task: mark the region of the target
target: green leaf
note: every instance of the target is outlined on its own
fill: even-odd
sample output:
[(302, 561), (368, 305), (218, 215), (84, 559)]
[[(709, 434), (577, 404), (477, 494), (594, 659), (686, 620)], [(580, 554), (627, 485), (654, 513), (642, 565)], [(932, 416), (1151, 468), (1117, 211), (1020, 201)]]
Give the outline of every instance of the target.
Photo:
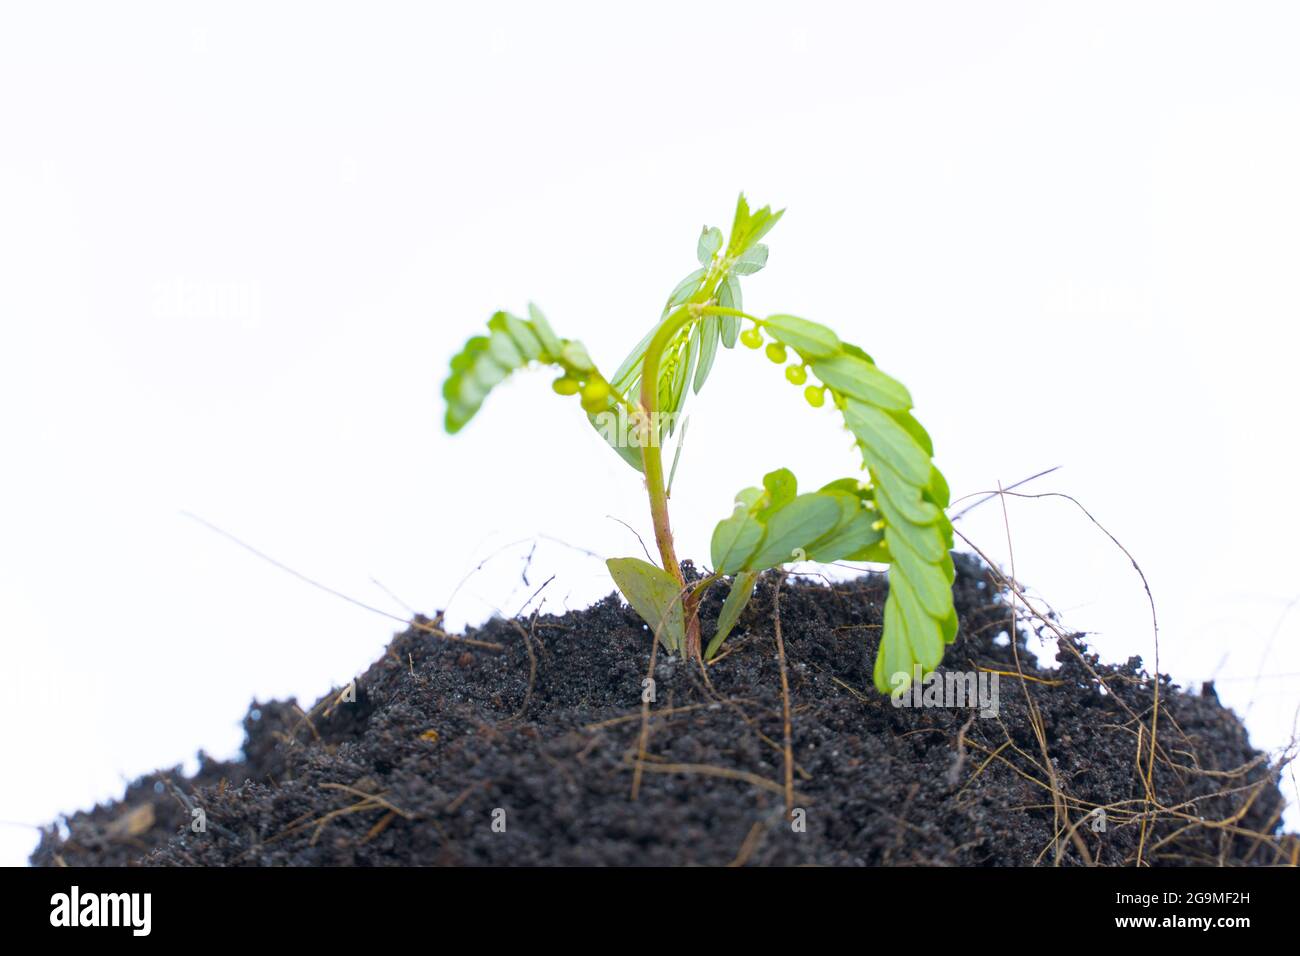
[(561, 350), (561, 360), (572, 369), (579, 371), (592, 371), (595, 367), (585, 347), (579, 342), (571, 340), (564, 343)]
[(594, 414), (587, 413), (588, 419), (597, 432), (624, 461), (635, 470), (639, 472), (643, 472), (643, 457), (641, 447), (633, 433), (633, 429), (628, 416), (615, 409), (611, 409)]
[(887, 413), (906, 431), (927, 454), (932, 457), (934, 453), (934, 448), (932, 440), (925, 428), (920, 424), (909, 411), (892, 411)]
[[(902, 385), (880, 372), (865, 352), (844, 342), (840, 355), (812, 363), (815, 374), (844, 397), (839, 402), (846, 423), (855, 436), (873, 482), (875, 513), (884, 537), (849, 555), (851, 559), (889, 563), (890, 592), (886, 602), (884, 626), (872, 678), (882, 694), (910, 684), (916, 672), (925, 673), (941, 662), (944, 645), (955, 639), (958, 623), (952, 600), (951, 524), (942, 510), (948, 499), (947, 483), (932, 462), (933, 444), (930, 436), (910, 412), (911, 399)], [(820, 558), (825, 557), (814, 547), (809, 552)]]
[(913, 661), (898, 602), (891, 599), (887, 597), (884, 610), (882, 634), (873, 674), (875, 687), (885, 695), (894, 690), (893, 675), (902, 674), (907, 678), (900, 686), (905, 687), (910, 684)]
[(670, 295), (662, 313), (666, 315), (675, 308), (687, 302), (699, 288), (701, 282), (707, 274), (707, 269), (701, 268), (691, 273), (678, 284)]
[(750, 556), (754, 551), (763, 535), (764, 526), (741, 505), (732, 516), (720, 522), (715, 528), (711, 542), (711, 560), (715, 573), (733, 574), (745, 567)]
[(841, 513), (838, 522), (833, 529), (806, 548), (808, 560), (829, 563), (842, 560), (867, 548), (883, 539), (883, 532), (874, 527), (875, 516), (866, 510), (861, 499), (857, 495), (824, 489), (818, 493), (830, 497), (839, 503)]
[(850, 343), (844, 342), (842, 344), (843, 349), (847, 354), (860, 359), (872, 365), (876, 364), (873, 358), (861, 348)]
[[(729, 273), (717, 290), (718, 304), (724, 308), (739, 310), (743, 310), (743, 302), (739, 280)], [(740, 325), (740, 319), (736, 316), (723, 316), (722, 321), (721, 339), (724, 346), (729, 349), (733, 349), (737, 341)]]
[(905, 411), (912, 406), (911, 396), (903, 385), (877, 369), (875, 365), (851, 354), (841, 353), (829, 358), (813, 362), (812, 368), (814, 373), (825, 385), (846, 396), (857, 399), (890, 411)]
[(763, 322), (764, 329), (782, 343), (797, 350), (805, 360), (827, 359), (839, 353), (841, 346), (838, 336), (826, 326), (793, 316), (780, 314), (767, 317)]
[(685, 630), (680, 585), (672, 575), (654, 565), (636, 558), (623, 558), (607, 560), (607, 566), (614, 581), (632, 608), (638, 613), (669, 652), (675, 652), (684, 646)]
[(777, 510), (793, 500), (797, 493), (797, 479), (789, 469), (781, 468), (768, 473), (763, 477), (763, 486), (766, 494), (760, 504), (759, 519), (764, 522)]
[(890, 597), (896, 600), (903, 620), (906, 637), (912, 659), (921, 665), (923, 673), (934, 669), (942, 660), (944, 644), (939, 621), (925, 612), (914, 590), (914, 581), (894, 565), (890, 571)]
[(738, 199), (731, 235), (727, 250), (728, 257), (735, 257), (741, 255), (751, 248), (772, 229), (784, 214), (784, 210), (773, 213), (770, 207), (766, 206), (752, 213), (745, 198), (742, 193)]
[(693, 326), (678, 361), (673, 377), (671, 402), (664, 410), (669, 412), (668, 423), (669, 435), (675, 431), (678, 417), (683, 409), (689, 394), (687, 385), (693, 379), (699, 346), (698, 324)]
[(707, 380), (716, 357), (722, 324), (720, 316), (706, 316), (700, 324), (700, 338), (699, 359), (695, 374), (693, 385), (694, 392), (698, 394)]
[(720, 612), (715, 633), (705, 652), (705, 660), (712, 659), (733, 629), (744, 609), (749, 603), (759, 576), (759, 572), (745, 572), (735, 576), (732, 582), (731, 588)]
[(707, 266), (722, 247), (723, 237), (721, 230), (716, 227), (704, 227), (697, 243), (697, 258), (702, 266)]
[(545, 351), (541, 341), (528, 323), (508, 313), (498, 312), (489, 322), (489, 328), (496, 329), (499, 322), (501, 328), (508, 333), (526, 361), (532, 361), (540, 359)]
[(555, 334), (540, 309), (534, 303), (529, 303), (529, 320), (542, 346), (543, 354), (551, 356), (558, 356), (562, 349), (562, 342)]
[(493, 331), (489, 338), (489, 351), (493, 358), (502, 369), (508, 372), (526, 365), (528, 360), (522, 353), (512, 338), (506, 330), (500, 328)]
[(731, 231), (728, 251), (729, 255), (737, 254), (744, 250), (741, 246), (749, 230), (750, 214), (748, 203), (742, 192), (738, 198)]
[(793, 561), (805, 560), (808, 545), (829, 532), (836, 524), (840, 515), (839, 504), (832, 496), (814, 493), (799, 496), (772, 513), (766, 522), (766, 530), (759, 547), (746, 563), (748, 570), (762, 570)]
[(946, 623), (935, 620), (921, 611), (908, 581), (895, 567), (890, 569), (890, 590), (886, 602), (882, 638), (874, 672), (874, 684), (882, 694), (909, 686), (918, 667), (923, 674), (933, 670), (942, 660), (944, 645), (948, 643)]
[(910, 483), (922, 488), (928, 482), (931, 464), (929, 456), (901, 426), (886, 414), (873, 406), (849, 398), (845, 403), (844, 416), (849, 428), (859, 440), (868, 461), (883, 462)]
[(764, 207), (751, 217), (749, 232), (746, 238), (747, 243), (752, 245), (761, 239), (777, 224), (784, 214), (785, 209), (773, 213), (769, 207)]
[[(451, 358), (448, 377), (443, 381), (442, 394), (447, 404), (444, 424), (447, 431), (454, 434), (466, 425), (475, 415), (492, 389), (506, 380), (510, 374), (535, 362), (557, 366), (565, 375), (580, 381), (600, 376), (586, 349), (580, 342), (558, 338), (536, 305), (529, 304), (530, 320), (524, 320), (503, 311), (495, 312), (488, 322), (489, 336), (472, 336), (459, 353)], [(640, 469), (640, 450), (620, 447), (611, 437), (610, 444), (634, 467)]]
[(959, 629), (959, 618), (954, 607), (940, 624), (941, 632), (945, 645), (954, 643)]
[(639, 378), (642, 365), (648, 347), (659, 327), (659, 322), (653, 327), (624, 360), (610, 381), (612, 386), (625, 393), (630, 385)]
[(882, 539), (857, 552), (848, 555), (845, 560), (857, 562), (864, 562), (884, 564), (890, 564), (892, 556), (888, 549), (887, 543)]
[(448, 433), (454, 434), (466, 425), (474, 416), (491, 390), (506, 379), (512, 372), (528, 364), (529, 358), (516, 344), (506, 325), (505, 314), (497, 312), (489, 322), (490, 336), (472, 336), (459, 353), (452, 357), (449, 366), (449, 373), (442, 386), (442, 394), (447, 404), (444, 425)]
[(946, 479), (936, 466), (931, 466), (931, 477), (925, 489), (925, 498), (941, 509), (947, 509), (950, 503), (950, 491)]
[(877, 514), (866, 507), (873, 493), (855, 478), (834, 481), (816, 493), (798, 496), (795, 476), (787, 469), (777, 469), (764, 477), (764, 489), (748, 488), (736, 495), (736, 511), (715, 528), (712, 549), (714, 571), (731, 574), (739, 570), (761, 570), (789, 562), (807, 560), (827, 562), (851, 558), (858, 561), (862, 553), (881, 544), (883, 534), (876, 526)]
[(905, 577), (925, 612), (938, 620), (945, 618), (951, 610), (953, 605), (950, 582), (946, 578), (944, 571), (938, 564), (927, 563), (911, 542), (914, 535), (894, 532), (890, 536), (890, 548), (896, 565)]
[(509, 374), (509, 370), (496, 361), (491, 350), (491, 340), (489, 337), (488, 346), (481, 354), (470, 371), (475, 384), (483, 389), (485, 393), (506, 379)]
[(926, 561), (933, 563), (939, 562), (946, 550), (943, 530), (940, 524), (944, 519), (938, 509), (928, 503), (923, 503), (923, 516), (931, 519), (929, 524), (913, 521), (896, 503), (915, 494), (915, 489), (878, 471), (872, 471), (879, 479), (876, 488), (876, 502), (881, 516), (891, 532), (908, 534), (913, 546)]
[(757, 272), (764, 268), (767, 262), (769, 253), (768, 247), (762, 244), (757, 244), (737, 257), (730, 271), (735, 276), (746, 276)]
[(878, 469), (875, 473), (879, 476), (876, 491), (876, 503), (884, 510), (890, 523), (897, 524), (903, 522), (920, 526), (930, 526), (938, 522), (942, 514), (936, 506), (924, 500), (919, 489), (890, 472)]

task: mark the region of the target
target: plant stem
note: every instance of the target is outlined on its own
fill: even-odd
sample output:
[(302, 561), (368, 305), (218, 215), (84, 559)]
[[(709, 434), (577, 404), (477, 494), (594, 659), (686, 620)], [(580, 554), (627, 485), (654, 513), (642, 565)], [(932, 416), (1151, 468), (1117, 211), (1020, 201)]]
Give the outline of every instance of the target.
[[(675, 551), (668, 512), (658, 418), (658, 377), (662, 352), (678, 331), (694, 319), (695, 315), (688, 305), (682, 305), (661, 324), (646, 351), (642, 373), (640, 403), (648, 425), (642, 441), (643, 470), (650, 503), (655, 537), (665, 569), (674, 576), (684, 590), (686, 586)], [(700, 657), (700, 638), (698, 621), (695, 613), (699, 597), (692, 591), (684, 597), (683, 608), (686, 624), (686, 647), (683, 651), (693, 657)]]
[[(757, 324), (760, 320), (741, 311), (718, 306), (714, 297), (718, 283), (724, 280), (732, 262), (726, 258), (714, 261), (696, 293), (661, 322), (646, 350), (642, 367), (640, 406), (648, 424), (642, 447), (643, 471), (650, 504), (655, 537), (665, 569), (671, 573), (685, 591), (686, 586), (675, 551), (668, 510), (662, 455), (659, 445), (658, 398), (659, 367), (664, 349), (683, 328), (706, 315), (732, 315), (752, 320)], [(686, 625), (686, 646), (683, 653), (697, 659), (701, 657), (701, 642), (696, 609), (711, 578), (684, 594), (683, 607)]]
[(731, 308), (713, 305), (703, 305), (698, 308), (699, 313), (704, 315), (725, 316), (732, 316), (752, 321), (757, 325), (763, 324), (763, 319), (738, 309)]

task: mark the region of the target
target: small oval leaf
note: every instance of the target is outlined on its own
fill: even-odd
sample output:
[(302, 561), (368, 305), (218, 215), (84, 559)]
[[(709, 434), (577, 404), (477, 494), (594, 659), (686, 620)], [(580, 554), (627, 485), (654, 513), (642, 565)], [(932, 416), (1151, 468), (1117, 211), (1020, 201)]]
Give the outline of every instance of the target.
[(763, 535), (763, 525), (741, 507), (734, 514), (717, 525), (711, 541), (711, 558), (714, 570), (719, 573), (733, 574), (745, 567), (749, 557), (754, 551)]
[(890, 411), (905, 411), (912, 407), (911, 396), (903, 385), (882, 372), (874, 365), (854, 355), (842, 353), (831, 358), (813, 362), (813, 372), (825, 385), (845, 395)]
[(840, 352), (841, 344), (837, 335), (830, 329), (818, 323), (793, 316), (780, 314), (767, 317), (763, 322), (764, 328), (779, 341), (797, 350), (805, 360), (828, 359)]
[(800, 559), (799, 552), (806, 552), (807, 545), (829, 532), (837, 523), (840, 513), (839, 503), (831, 496), (812, 493), (797, 497), (770, 515), (766, 523), (766, 530), (761, 543), (746, 565), (748, 570), (762, 570)]
[(609, 572), (631, 607), (636, 611), (671, 653), (683, 647), (685, 631), (680, 585), (672, 575), (654, 565), (636, 558), (623, 558), (606, 561)]

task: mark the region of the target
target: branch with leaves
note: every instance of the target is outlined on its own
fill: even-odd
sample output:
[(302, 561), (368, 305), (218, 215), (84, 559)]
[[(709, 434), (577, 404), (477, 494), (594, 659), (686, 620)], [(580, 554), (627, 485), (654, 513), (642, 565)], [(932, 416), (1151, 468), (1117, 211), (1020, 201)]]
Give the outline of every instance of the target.
[[(912, 397), (903, 385), (880, 370), (870, 355), (819, 323), (781, 313), (761, 318), (744, 311), (740, 279), (764, 268), (769, 250), (761, 241), (783, 215), (766, 207), (752, 212), (742, 194), (727, 242), (717, 227), (705, 227), (696, 243), (699, 266), (673, 288), (657, 322), (609, 379), (603, 377), (580, 342), (559, 338), (534, 305), (527, 320), (499, 311), (488, 322), (488, 335), (473, 337), (453, 359), (443, 390), (447, 431), (455, 433), (477, 413), (488, 393), (516, 370), (532, 365), (550, 365), (561, 373), (552, 386), (560, 395), (576, 395), (594, 428), (629, 465), (643, 473), (662, 568), (634, 557), (608, 561), (614, 582), (668, 651), (709, 659), (716, 655), (749, 601), (760, 572), (794, 562), (862, 561), (889, 564), (889, 591), (873, 682), (883, 694), (907, 685), (915, 673), (935, 669), (958, 630), (952, 598), (952, 527), (944, 511), (950, 501), (947, 484), (934, 463), (932, 439), (912, 414)], [(733, 350), (737, 343), (765, 352), (814, 409), (834, 408), (856, 441), (864, 475), (837, 480), (814, 492), (799, 494), (794, 473), (780, 468), (735, 496), (734, 512), (717, 525), (711, 541), (712, 572), (688, 588), (675, 555), (661, 448), (674, 432), (689, 396), (705, 387), (720, 347)], [(713, 636), (703, 651), (697, 610), (704, 592), (726, 575), (733, 579)]]

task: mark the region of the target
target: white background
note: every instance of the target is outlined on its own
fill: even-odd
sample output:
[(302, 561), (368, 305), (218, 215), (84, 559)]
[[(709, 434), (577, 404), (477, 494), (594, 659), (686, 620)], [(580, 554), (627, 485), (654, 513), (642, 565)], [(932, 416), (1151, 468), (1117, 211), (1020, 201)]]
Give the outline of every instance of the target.
[[(1160, 610), (1162, 668), (1190, 685), (1212, 677), (1264, 748), (1290, 740), (1300, 684), (1297, 556), (1296, 324), (1300, 317), (1300, 20), (1293, 4), (712, 4), (578, 5), (6, 5), (0, 19), (0, 804), (2, 861), (19, 864), (37, 839), (30, 826), (119, 793), (124, 780), (195, 753), (234, 754), (249, 699), (296, 694), (308, 702), (366, 667), (398, 625), (306, 586), (181, 515), (192, 510), (304, 573), (392, 612), (440, 609), (475, 566), (447, 612), (456, 626), (524, 604), (523, 561), (540, 533), (529, 576), (552, 609), (581, 606), (611, 589), (600, 562), (551, 538), (610, 557), (642, 553), (620, 519), (649, 534), (640, 483), (537, 372), (505, 387), (456, 440), (441, 434), (438, 388), (448, 357), (497, 309), (540, 303), (561, 335), (583, 339), (608, 373), (656, 318), (665, 295), (690, 268), (701, 224), (728, 225), (737, 191), (790, 210), (772, 235), (769, 269), (745, 283), (747, 306), (824, 320), (910, 386), (956, 496), (1064, 466), (1029, 489), (1075, 494), (1142, 562)], [(851, 473), (857, 462), (831, 413), (814, 413), (759, 355), (726, 352), (698, 402), (673, 502), (681, 555), (700, 557), (736, 490), (787, 464), (809, 485)], [(1111, 659), (1152, 655), (1152, 633), (1141, 584), (1125, 557), (1067, 502), (1010, 502), (1016, 573)], [(960, 527), (999, 562), (1010, 557), (997, 503), (976, 510)]]

